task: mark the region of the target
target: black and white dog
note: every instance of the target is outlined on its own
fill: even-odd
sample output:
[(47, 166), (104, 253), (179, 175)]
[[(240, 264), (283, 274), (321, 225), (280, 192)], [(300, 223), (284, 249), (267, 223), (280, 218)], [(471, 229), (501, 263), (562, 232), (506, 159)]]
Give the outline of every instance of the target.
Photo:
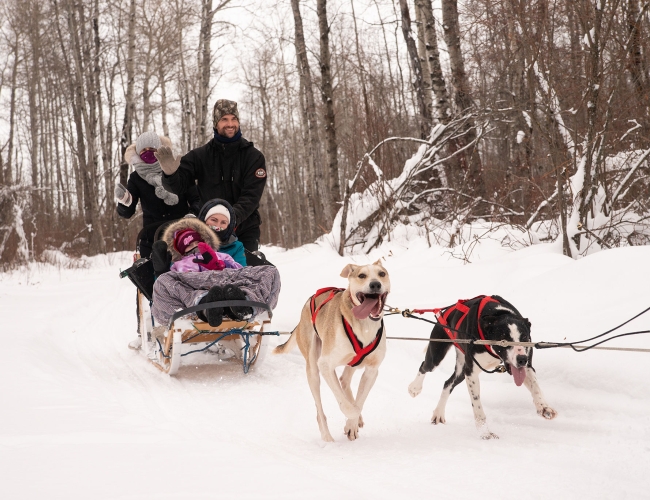
[[(505, 347), (462, 344), (456, 344), (456, 365), (454, 374), (445, 382), (440, 399), (431, 419), (433, 424), (445, 423), (445, 407), (452, 390), (465, 379), (470, 394), (476, 425), (482, 439), (499, 438), (487, 427), (486, 416), (481, 405), (479, 375), (481, 371), (476, 362), (487, 371), (495, 368), (502, 362), (513, 377), (517, 386), (524, 384), (531, 393), (538, 414), (549, 420), (557, 417), (557, 412), (547, 404), (538, 384), (535, 371), (532, 366), (532, 347), (514, 346)], [(531, 323), (518, 312), (516, 308), (499, 296), (480, 296), (469, 300), (463, 301), (437, 312), (438, 322), (432, 330), (430, 339), (468, 339), (503, 340), (513, 342), (531, 342), (530, 331)], [(423, 362), (416, 377), (408, 388), (410, 395), (415, 398), (421, 391), (425, 375), (435, 369), (442, 361), (453, 343), (430, 342)]]

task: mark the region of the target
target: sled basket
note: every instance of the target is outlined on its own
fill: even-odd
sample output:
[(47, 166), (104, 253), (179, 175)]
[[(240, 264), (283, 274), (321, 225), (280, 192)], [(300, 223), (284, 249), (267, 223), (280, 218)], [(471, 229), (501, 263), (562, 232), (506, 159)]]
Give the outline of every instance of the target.
[(138, 258), (131, 267), (119, 273), (121, 278), (128, 277), (132, 283), (136, 286), (149, 301), (153, 301), (153, 289), (155, 278), (153, 264), (151, 260), (147, 258)]

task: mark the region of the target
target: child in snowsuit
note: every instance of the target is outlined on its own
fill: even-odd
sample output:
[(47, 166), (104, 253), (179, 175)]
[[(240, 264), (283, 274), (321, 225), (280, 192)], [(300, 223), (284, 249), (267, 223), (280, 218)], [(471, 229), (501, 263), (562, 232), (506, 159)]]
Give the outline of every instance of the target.
[(199, 272), (208, 270), (219, 271), (225, 268), (238, 269), (243, 266), (234, 261), (230, 255), (221, 252), (217, 252), (211, 246), (204, 242), (200, 234), (192, 229), (188, 228), (176, 231), (173, 242), (174, 248), (183, 256), (172, 264), (170, 270), (176, 272)]
[[(155, 272), (158, 277), (154, 286), (153, 315), (161, 323), (165, 323), (176, 310), (203, 303), (231, 300), (242, 300), (265, 301), (272, 299), (275, 306), (279, 289), (279, 277), (276, 270), (267, 272), (263, 270), (239, 273), (246, 270), (229, 255), (218, 251), (220, 243), (216, 233), (202, 221), (196, 218), (184, 218), (171, 224), (163, 231), (161, 240), (154, 242), (152, 253), (152, 259)], [(224, 315), (237, 320), (245, 320), (250, 318), (254, 312), (251, 307), (241, 306), (211, 308), (197, 313), (200, 319), (207, 322), (212, 326), (220, 326)]]

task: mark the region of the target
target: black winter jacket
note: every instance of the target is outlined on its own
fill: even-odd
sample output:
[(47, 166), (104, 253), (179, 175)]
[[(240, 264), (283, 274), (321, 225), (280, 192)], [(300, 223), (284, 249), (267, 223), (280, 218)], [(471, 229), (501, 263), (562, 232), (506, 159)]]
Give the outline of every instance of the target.
[(130, 218), (135, 212), (139, 200), (141, 204), (143, 215), (143, 226), (161, 223), (181, 218), (190, 212), (197, 215), (202, 205), (201, 205), (198, 193), (195, 187), (188, 189), (184, 196), (179, 196), (179, 202), (175, 205), (168, 205), (161, 199), (156, 196), (155, 192), (155, 188), (148, 183), (134, 171), (130, 175), (126, 186), (132, 197), (132, 202), (130, 206), (125, 206), (117, 202), (117, 212), (121, 217)]
[(170, 176), (163, 174), (162, 183), (165, 188), (174, 193), (183, 193), (196, 184), (202, 205), (213, 198), (223, 198), (231, 204), (236, 215), (237, 227), (235, 233), (240, 234), (252, 227), (259, 227), (261, 221), (258, 209), (266, 182), (266, 169), (264, 155), (254, 147), (253, 143), (242, 138), (234, 143), (223, 144), (213, 139), (206, 144), (189, 152), (182, 157), (178, 170)]

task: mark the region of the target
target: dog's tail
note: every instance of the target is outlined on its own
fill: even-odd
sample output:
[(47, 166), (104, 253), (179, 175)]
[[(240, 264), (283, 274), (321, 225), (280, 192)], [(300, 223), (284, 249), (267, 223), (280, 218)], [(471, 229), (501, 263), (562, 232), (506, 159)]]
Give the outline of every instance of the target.
[(284, 354), (291, 351), (295, 346), (297, 342), (295, 333), (298, 327), (296, 327), (291, 333), (290, 337), (286, 342), (274, 348), (273, 353), (276, 354)]

